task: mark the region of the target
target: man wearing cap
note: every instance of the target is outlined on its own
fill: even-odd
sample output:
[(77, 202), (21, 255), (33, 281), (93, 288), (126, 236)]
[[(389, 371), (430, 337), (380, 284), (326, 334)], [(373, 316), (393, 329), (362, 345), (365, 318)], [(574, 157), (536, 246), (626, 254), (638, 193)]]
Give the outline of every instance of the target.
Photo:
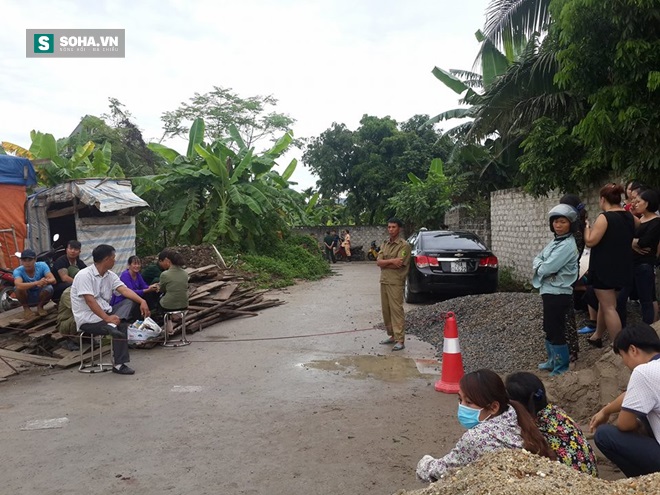
[(57, 283), (54, 287), (54, 292), (53, 299), (55, 302), (59, 301), (65, 289), (72, 285), (74, 276), (81, 270), (88, 266), (80, 259), (81, 247), (81, 243), (76, 240), (69, 240), (66, 247), (66, 254), (57, 259), (52, 266)]
[(47, 263), (36, 261), (36, 253), (31, 249), (25, 249), (21, 254), (20, 258), (21, 266), (15, 269), (13, 273), (15, 289), (15, 295), (21, 304), (24, 310), (24, 319), (30, 319), (36, 316), (30, 309), (30, 306), (37, 306), (37, 314), (41, 316), (49, 314), (43, 307), (47, 302), (51, 300), (53, 293), (53, 285), (56, 281)]

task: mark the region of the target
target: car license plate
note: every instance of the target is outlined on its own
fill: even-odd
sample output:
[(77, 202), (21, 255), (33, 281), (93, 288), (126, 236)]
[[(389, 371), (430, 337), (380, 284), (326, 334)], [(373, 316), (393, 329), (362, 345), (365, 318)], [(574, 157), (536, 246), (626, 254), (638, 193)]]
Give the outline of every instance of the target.
[(467, 271), (467, 264), (463, 262), (451, 262), (451, 271), (454, 273), (466, 273)]

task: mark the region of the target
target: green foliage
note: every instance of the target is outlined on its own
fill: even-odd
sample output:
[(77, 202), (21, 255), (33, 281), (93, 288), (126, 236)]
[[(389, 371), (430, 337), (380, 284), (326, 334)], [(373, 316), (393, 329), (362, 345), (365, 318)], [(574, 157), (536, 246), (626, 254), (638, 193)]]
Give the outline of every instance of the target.
[(254, 281), (261, 287), (273, 288), (294, 285), (295, 279), (316, 280), (330, 273), (329, 265), (323, 258), (317, 240), (310, 236), (291, 236), (285, 240), (275, 242), (267, 246), (263, 246), (261, 250), (264, 254), (248, 254), (243, 257), (243, 263), (241, 269), (256, 275)]
[(421, 227), (432, 229), (440, 228), (446, 212), (451, 206), (451, 197), (453, 188), (451, 183), (444, 174), (442, 160), (436, 159), (431, 162), (426, 179), (422, 180), (412, 173), (409, 174), (409, 181), (403, 185), (398, 193), (389, 199), (389, 204), (395, 212), (395, 216), (403, 221), (408, 232), (414, 231)]
[[(568, 191), (574, 189), (576, 184), (584, 184), (596, 181), (607, 172), (603, 165), (588, 159), (587, 151), (579, 139), (574, 136), (568, 126), (562, 125), (550, 118), (545, 117), (538, 120), (528, 136), (522, 143), (524, 153), (520, 161), (520, 168), (525, 177), (525, 189), (530, 193), (537, 196), (541, 196), (554, 189), (562, 191)], [(582, 166), (574, 166), (578, 162)]]
[(112, 162), (118, 165), (128, 177), (142, 176), (155, 173), (158, 165), (157, 157), (147, 146), (138, 127), (132, 120), (132, 115), (116, 98), (109, 98), (109, 113), (99, 117), (87, 115), (81, 121), (70, 137), (62, 140), (62, 149), (66, 156), (70, 157), (76, 148), (91, 141), (99, 148), (108, 142), (111, 146), (112, 152)]
[(531, 284), (527, 281), (522, 281), (515, 277), (515, 272), (514, 268), (506, 266), (499, 266), (498, 273), (498, 292), (535, 292), (535, 290)]
[[(153, 224), (159, 238), (161, 234), (171, 243), (197, 244), (204, 242), (228, 241), (241, 244), (245, 249), (252, 250), (275, 232), (287, 230), (290, 225), (306, 222), (303, 195), (290, 188), (289, 182), (275, 171), (276, 160), (286, 151), (293, 141), (292, 132), (287, 132), (263, 153), (256, 154), (253, 148), (244, 148), (246, 141), (241, 138), (236, 127), (229, 125), (234, 141), (242, 146), (236, 151), (230, 148), (222, 138), (209, 144), (204, 141), (206, 125), (202, 119), (196, 119), (191, 127), (187, 154), (183, 155), (158, 143), (153, 143), (148, 146), (164, 160), (165, 164), (158, 175), (135, 180), (137, 194), (157, 193), (159, 200), (155, 206), (156, 214), (148, 216), (146, 220)], [(296, 166), (295, 160), (285, 170), (290, 177)]]
[(112, 163), (111, 143), (106, 142), (98, 149), (92, 140), (73, 148), (67, 139), (56, 141), (53, 135), (32, 130), (31, 135), (32, 143), (29, 150), (29, 157), (35, 160), (37, 173), (39, 177), (40, 184), (47, 186), (53, 186), (68, 180), (80, 178), (103, 177), (123, 177), (124, 173), (119, 165)]
[(497, 46), (505, 48), (508, 43), (520, 43), (537, 33), (542, 32), (547, 26), (550, 21), (550, 0), (491, 0), (486, 11), (486, 21), (483, 36)]
[(559, 50), (557, 56), (562, 68), (556, 77), (559, 85), (587, 99), (590, 105), (585, 115), (573, 128), (572, 133), (588, 147), (590, 160), (598, 162), (618, 174), (633, 176), (656, 183), (657, 172), (660, 167), (660, 156), (657, 151), (660, 145), (660, 94), (653, 82), (660, 66), (660, 40), (658, 33), (660, 7), (656, 2), (632, 0), (623, 0), (615, 2), (595, 2), (591, 0), (558, 0), (553, 7), (558, 13)]
[(177, 136), (182, 137), (190, 133), (192, 123), (197, 119), (202, 119), (206, 124), (204, 131), (204, 140), (211, 142), (230, 136), (233, 143), (233, 148), (252, 148), (257, 141), (288, 131), (295, 122), (290, 116), (269, 110), (277, 105), (278, 100), (271, 95), (265, 96), (239, 97), (232, 89), (214, 86), (210, 92), (203, 94), (196, 93), (188, 102), (183, 102), (176, 110), (164, 112), (161, 117), (164, 128), (163, 139)]
[[(419, 176), (425, 173), (429, 162), (436, 157), (447, 158), (449, 148), (446, 140), (440, 140), (437, 131), (420, 126), (428, 120), (428, 116), (416, 116), (401, 124), (388, 117), (382, 118), (364, 115), (357, 130), (351, 131), (343, 124), (335, 123), (318, 137), (309, 140), (302, 160), (319, 178), (318, 182), (321, 204), (327, 206), (326, 199), (337, 204), (342, 196), (346, 195), (345, 206), (348, 223), (367, 223), (372, 224), (385, 221), (393, 212), (388, 202), (389, 198), (396, 194), (411, 172)], [(332, 213), (343, 213), (337, 210), (330, 212), (326, 210), (323, 217), (331, 221)]]

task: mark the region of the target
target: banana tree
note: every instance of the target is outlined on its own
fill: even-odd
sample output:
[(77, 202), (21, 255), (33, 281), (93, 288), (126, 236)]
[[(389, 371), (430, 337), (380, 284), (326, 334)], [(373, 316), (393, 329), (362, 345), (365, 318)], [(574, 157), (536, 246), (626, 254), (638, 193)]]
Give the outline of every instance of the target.
[(246, 242), (248, 246), (254, 245), (254, 239), (278, 228), (278, 221), (283, 222), (292, 212), (305, 214), (300, 208), (296, 209), (297, 193), (289, 188), (288, 180), (296, 167), (295, 159), (281, 176), (272, 168), (277, 164), (276, 160), (286, 151), (293, 139), (290, 132), (285, 133), (271, 148), (260, 154), (255, 154), (254, 148), (247, 148), (235, 126), (230, 126), (230, 137), (208, 144), (203, 141), (205, 123), (202, 119), (196, 119), (191, 127), (187, 152), (184, 156), (172, 149), (156, 143), (150, 143), (149, 148), (161, 156), (166, 162), (164, 172), (156, 176), (141, 178), (135, 181), (138, 193), (153, 190), (159, 190), (162, 196), (169, 198), (161, 216), (169, 228), (176, 229), (176, 238), (186, 237), (193, 242), (213, 242), (219, 238)]
[(2, 142), (2, 149), (34, 161), (36, 170), (42, 185), (52, 186), (71, 179), (94, 177), (124, 177), (123, 170), (117, 165), (112, 163), (111, 145), (107, 142), (99, 148), (91, 141), (77, 147), (69, 158), (68, 139), (56, 141), (53, 135), (36, 131), (31, 131), (31, 148), (26, 149), (14, 144), (6, 142)]

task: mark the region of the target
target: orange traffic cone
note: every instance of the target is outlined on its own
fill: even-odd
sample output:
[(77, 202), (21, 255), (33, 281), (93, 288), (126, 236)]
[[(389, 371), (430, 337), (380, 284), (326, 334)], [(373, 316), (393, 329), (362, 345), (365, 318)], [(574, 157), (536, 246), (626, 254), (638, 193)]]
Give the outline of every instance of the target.
[(443, 315), (445, 319), (443, 348), (442, 369), (441, 378), (435, 383), (435, 390), (439, 392), (457, 394), (459, 390), (459, 380), (464, 376), (464, 371), (458, 336), (457, 325), (454, 312), (449, 312)]

